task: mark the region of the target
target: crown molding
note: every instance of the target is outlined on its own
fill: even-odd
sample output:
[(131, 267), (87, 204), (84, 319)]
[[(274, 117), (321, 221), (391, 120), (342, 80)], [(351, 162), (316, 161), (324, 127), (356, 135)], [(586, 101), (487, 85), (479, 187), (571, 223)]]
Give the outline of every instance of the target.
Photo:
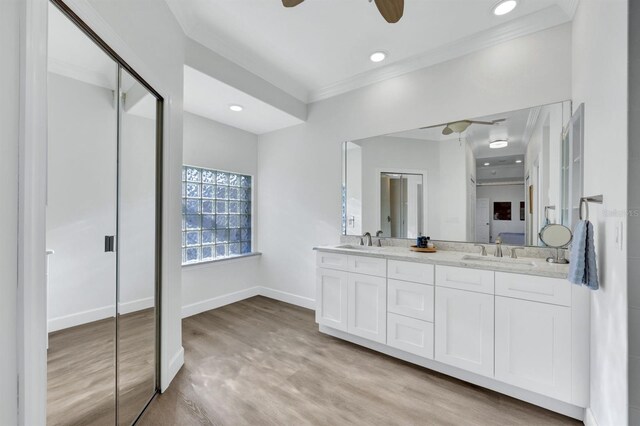
[[(559, 6), (552, 6), (542, 10), (511, 21), (502, 25), (471, 35), (456, 41), (431, 50), (425, 53), (368, 72), (362, 73), (322, 88), (310, 91), (309, 96), (309, 102), (315, 102), (332, 97), (424, 68), (453, 59), (515, 39), (563, 24), (572, 20)], [(568, 0), (576, 3), (578, 0)]]
[(565, 0), (565, 5), (563, 8), (567, 14), (570, 19), (573, 20), (579, 4), (579, 0)]

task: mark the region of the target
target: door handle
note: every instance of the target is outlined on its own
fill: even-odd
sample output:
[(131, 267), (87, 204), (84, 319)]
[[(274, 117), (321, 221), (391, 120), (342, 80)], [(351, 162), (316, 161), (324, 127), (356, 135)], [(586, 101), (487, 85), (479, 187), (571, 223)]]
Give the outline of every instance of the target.
[(115, 252), (115, 236), (105, 236), (105, 252)]

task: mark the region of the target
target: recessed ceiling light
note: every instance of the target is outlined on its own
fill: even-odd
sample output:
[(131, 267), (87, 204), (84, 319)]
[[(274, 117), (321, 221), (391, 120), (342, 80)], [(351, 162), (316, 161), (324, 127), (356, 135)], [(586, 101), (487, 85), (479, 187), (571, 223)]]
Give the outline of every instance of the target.
[(483, 166), (488, 166), (491, 164), (487, 162), (483, 164), (485, 165)]
[(243, 111), (244, 107), (240, 105), (234, 104), (233, 104), (229, 106), (229, 109), (235, 112), (239, 112)]
[(381, 62), (386, 59), (387, 54), (385, 52), (381, 51), (379, 51), (372, 53), (370, 56), (370, 60), (375, 63)]
[(516, 160), (515, 162), (518, 164), (522, 163), (522, 160)]
[(514, 10), (517, 5), (517, 1), (515, 0), (507, 0), (499, 2), (495, 7), (494, 5), (493, 11), (494, 15), (499, 16), (501, 16), (509, 13)]
[(490, 143), (489, 146), (492, 149), (496, 149), (503, 148), (508, 146), (508, 141), (506, 140), (497, 140)]

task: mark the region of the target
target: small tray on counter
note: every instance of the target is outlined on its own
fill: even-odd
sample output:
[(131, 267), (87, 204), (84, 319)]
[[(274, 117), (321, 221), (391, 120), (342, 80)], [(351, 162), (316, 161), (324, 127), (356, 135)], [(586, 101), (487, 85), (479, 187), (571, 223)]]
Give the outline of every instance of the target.
[(411, 247), (410, 245), (410, 250), (415, 252), (428, 253), (433, 253), (437, 252), (437, 248), (436, 247), (430, 248), (421, 248), (416, 245), (412, 245)]

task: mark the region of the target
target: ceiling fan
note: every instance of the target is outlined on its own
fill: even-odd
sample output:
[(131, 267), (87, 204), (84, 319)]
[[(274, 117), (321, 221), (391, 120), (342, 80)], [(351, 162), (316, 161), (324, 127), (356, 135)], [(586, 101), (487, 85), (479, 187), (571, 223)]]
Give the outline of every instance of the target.
[[(369, 0), (369, 2), (375, 1), (375, 3), (379, 11), (385, 20), (390, 23), (395, 23), (399, 21), (403, 16), (404, 4), (404, 0)], [(283, 5), (286, 7), (294, 7), (298, 5), (305, 0), (282, 0)]]
[(447, 136), (455, 132), (460, 134), (467, 130), (467, 128), (473, 124), (486, 125), (494, 125), (507, 120), (503, 118), (490, 121), (463, 120), (436, 125), (424, 127), (420, 129), (425, 129), (434, 128), (438, 127), (445, 126), (441, 133), (446, 136)]

